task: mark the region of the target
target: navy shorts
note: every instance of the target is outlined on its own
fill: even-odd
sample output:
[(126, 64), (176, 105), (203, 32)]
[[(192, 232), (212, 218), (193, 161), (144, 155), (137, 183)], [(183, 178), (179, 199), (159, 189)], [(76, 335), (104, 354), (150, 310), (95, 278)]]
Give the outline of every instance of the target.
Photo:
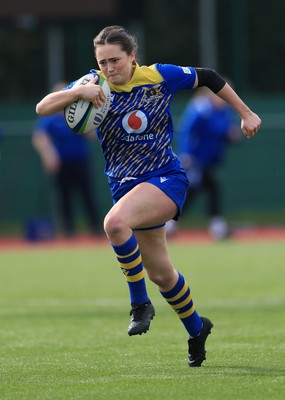
[(162, 175), (158, 175), (154, 176), (133, 178), (132, 177), (126, 178), (120, 181), (113, 179), (109, 179), (109, 184), (114, 204), (119, 201), (122, 197), (140, 183), (145, 182), (151, 183), (157, 187), (161, 190), (170, 198), (174, 201), (178, 208), (178, 214), (173, 218), (177, 221), (181, 213), (185, 201), (187, 190), (189, 183), (184, 170), (180, 169), (177, 171), (173, 171), (165, 173)]

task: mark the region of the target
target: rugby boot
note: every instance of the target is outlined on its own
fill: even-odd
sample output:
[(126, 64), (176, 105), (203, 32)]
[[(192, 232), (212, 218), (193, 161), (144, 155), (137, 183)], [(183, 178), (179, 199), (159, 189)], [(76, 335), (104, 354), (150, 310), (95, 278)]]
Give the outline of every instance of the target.
[(153, 306), (152, 303), (139, 304), (131, 302), (131, 309), (130, 314), (131, 318), (130, 323), (128, 328), (128, 332), (129, 336), (136, 335), (141, 335), (142, 333), (146, 333), (149, 329), (150, 323), (153, 318), (155, 315), (155, 311)]
[(204, 360), (206, 360), (206, 356), (205, 343), (208, 336), (211, 332), (211, 330), (213, 326), (212, 322), (208, 319), (204, 317), (201, 317), (203, 324), (202, 330), (198, 336), (192, 338), (190, 337), (188, 341), (188, 363), (189, 367), (200, 367)]

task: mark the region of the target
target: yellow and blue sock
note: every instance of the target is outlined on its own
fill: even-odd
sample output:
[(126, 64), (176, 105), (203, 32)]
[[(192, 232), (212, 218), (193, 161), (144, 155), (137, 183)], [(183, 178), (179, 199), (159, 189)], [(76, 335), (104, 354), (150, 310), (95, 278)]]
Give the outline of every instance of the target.
[(126, 242), (118, 246), (111, 244), (115, 252), (122, 271), (127, 281), (129, 289), (130, 295), (130, 301), (136, 303), (140, 304), (144, 304), (150, 302), (147, 293), (144, 275), (142, 260), (139, 245), (133, 233), (132, 235)]
[(173, 289), (167, 292), (159, 291), (162, 295), (167, 301), (178, 315), (185, 327), (191, 338), (200, 334), (202, 327), (202, 321), (195, 308), (189, 286), (188, 285), (183, 276), (179, 273), (179, 277), (177, 282)]

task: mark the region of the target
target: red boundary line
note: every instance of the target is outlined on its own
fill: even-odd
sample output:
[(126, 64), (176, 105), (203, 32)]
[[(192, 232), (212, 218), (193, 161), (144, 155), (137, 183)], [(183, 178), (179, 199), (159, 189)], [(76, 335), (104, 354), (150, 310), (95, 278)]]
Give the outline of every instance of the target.
[[(28, 241), (22, 238), (0, 238), (0, 252), (7, 250), (16, 249), (54, 248), (71, 247), (69, 248), (80, 247), (100, 247), (109, 245), (107, 238), (84, 235), (73, 238), (67, 238), (59, 237), (49, 240)], [(285, 241), (285, 228), (255, 228), (251, 229), (245, 229), (235, 230), (229, 240), (237, 242), (244, 242)], [(183, 244), (188, 243), (205, 243), (216, 242), (205, 230), (179, 230), (172, 236), (168, 238), (169, 243), (179, 243)]]

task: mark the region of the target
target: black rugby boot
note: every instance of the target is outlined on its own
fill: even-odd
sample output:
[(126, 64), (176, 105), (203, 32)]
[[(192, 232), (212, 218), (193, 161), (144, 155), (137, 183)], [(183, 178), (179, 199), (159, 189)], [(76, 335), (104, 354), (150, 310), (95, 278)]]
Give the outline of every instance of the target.
[(204, 317), (201, 317), (202, 323), (203, 321), (203, 326), (200, 334), (197, 336), (188, 340), (188, 363), (189, 367), (200, 367), (204, 360), (206, 360), (206, 356), (205, 343), (208, 336), (211, 332), (211, 330), (213, 326), (212, 322), (208, 319)]
[(155, 315), (155, 311), (153, 306), (152, 303), (139, 304), (135, 303), (131, 303), (131, 309), (130, 314), (131, 318), (130, 323), (128, 328), (128, 332), (129, 336), (136, 335), (141, 335), (142, 333), (146, 333), (149, 329), (150, 323), (153, 318)]

